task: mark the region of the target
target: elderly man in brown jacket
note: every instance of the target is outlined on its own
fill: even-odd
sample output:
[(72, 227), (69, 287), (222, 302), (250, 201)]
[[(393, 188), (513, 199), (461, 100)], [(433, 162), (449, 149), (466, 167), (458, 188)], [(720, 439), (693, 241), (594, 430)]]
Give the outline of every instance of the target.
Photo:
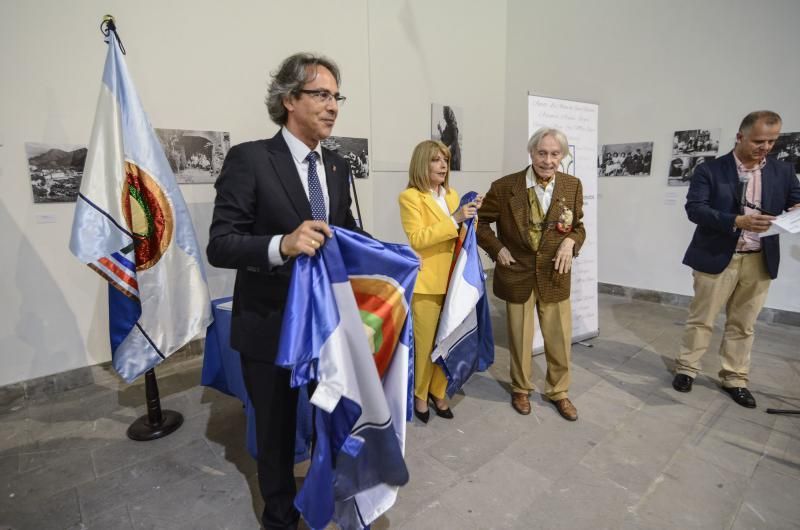
[[(584, 240), (582, 183), (578, 178), (558, 171), (568, 148), (566, 136), (556, 129), (541, 128), (530, 138), (528, 148), (532, 164), (524, 170), (503, 177), (493, 182), (482, 204), (477, 234), (479, 244), (497, 263), (494, 274), (494, 294), (507, 303), (507, 320), (511, 359), (512, 407), (525, 416), (531, 412), (529, 394), (533, 389), (531, 374), (534, 308), (537, 312), (544, 340), (547, 369), (545, 395), (555, 406), (562, 417), (571, 421), (577, 420), (577, 411), (569, 399), (571, 338), (572, 334), (570, 295), (572, 260), (576, 256)], [(496, 234), (489, 226), (496, 222)]]

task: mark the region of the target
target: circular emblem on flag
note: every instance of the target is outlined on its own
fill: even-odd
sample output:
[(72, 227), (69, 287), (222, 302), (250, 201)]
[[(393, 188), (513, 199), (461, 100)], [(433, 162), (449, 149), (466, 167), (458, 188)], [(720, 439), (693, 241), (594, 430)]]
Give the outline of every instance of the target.
[(365, 329), (371, 344), (374, 358), (381, 379), (390, 365), (406, 316), (406, 311), (403, 295), (397, 286), (383, 279), (374, 277), (351, 277), (350, 280)]
[(133, 163), (125, 162), (126, 179), (121, 199), (121, 204), (126, 223), (134, 238), (136, 265), (137, 271), (145, 270), (155, 265), (160, 259), (171, 242), (174, 226), (174, 218), (171, 205), (159, 184), (145, 171)]

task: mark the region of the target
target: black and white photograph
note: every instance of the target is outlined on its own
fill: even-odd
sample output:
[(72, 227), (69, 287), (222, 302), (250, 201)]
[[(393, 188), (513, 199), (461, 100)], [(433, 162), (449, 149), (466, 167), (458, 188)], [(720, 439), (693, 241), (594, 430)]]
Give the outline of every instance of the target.
[(800, 132), (787, 132), (780, 135), (768, 156), (773, 157), (777, 160), (789, 163), (793, 166), (796, 174), (800, 177)]
[(336, 152), (346, 160), (350, 167), (350, 171), (353, 178), (362, 179), (368, 178), (369, 174), (368, 138), (358, 138), (331, 136), (321, 142), (324, 147)]
[(676, 131), (673, 136), (673, 144), (672, 155), (686, 155), (695, 156), (716, 154), (719, 148), (720, 128), (714, 129), (696, 129), (692, 130)]
[(631, 142), (633, 143), (610, 144), (602, 145), (599, 153), (598, 176), (602, 177), (611, 176), (649, 176), (651, 172), (653, 146), (653, 142)]
[(433, 103), (431, 106), (431, 139), (440, 141), (448, 147), (451, 154), (450, 167), (451, 171), (462, 171), (462, 155), (463, 139), (461, 131), (461, 127), (463, 127), (463, 110), (458, 107)]
[(226, 155), (230, 147), (230, 136), (229, 132), (184, 130), (176, 129), (154, 129), (165, 152), (166, 156), (179, 184), (197, 184), (214, 183), (219, 175)]
[(34, 203), (52, 203), (75, 202), (79, 192), (88, 150), (86, 146), (58, 144), (25, 143), (26, 152), (33, 194)]
[(668, 175), (668, 186), (689, 186), (692, 177), (697, 167), (704, 163), (717, 157), (713, 155), (705, 155), (701, 156), (673, 156), (670, 165)]

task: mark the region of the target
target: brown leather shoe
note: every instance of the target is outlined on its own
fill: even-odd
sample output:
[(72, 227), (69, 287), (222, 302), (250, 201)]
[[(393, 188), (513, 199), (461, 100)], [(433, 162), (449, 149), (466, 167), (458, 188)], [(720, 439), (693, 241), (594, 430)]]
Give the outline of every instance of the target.
[(559, 400), (550, 400), (554, 405), (561, 416), (565, 419), (569, 421), (576, 421), (578, 418), (578, 414), (576, 408), (567, 397)]
[(512, 406), (519, 414), (524, 415), (529, 415), (531, 412), (531, 406), (528, 394), (526, 393), (513, 392), (511, 402)]

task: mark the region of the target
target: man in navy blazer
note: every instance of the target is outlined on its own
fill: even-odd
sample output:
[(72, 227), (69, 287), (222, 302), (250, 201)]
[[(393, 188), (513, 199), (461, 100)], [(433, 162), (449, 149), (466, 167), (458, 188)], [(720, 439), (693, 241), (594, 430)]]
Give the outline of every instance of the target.
[(262, 521), (265, 528), (297, 528), (299, 515), (293, 504), (296, 492), (293, 469), (298, 391), (290, 387), (290, 372), (275, 365), (285, 304), (295, 255), (304, 254), (313, 256), (331, 233), (329, 225), (357, 228), (350, 210), (349, 167), (345, 160), (321, 146), (320, 141), (330, 136), (342, 97), (339, 92), (340, 75), (337, 66), (329, 59), (308, 54), (296, 54), (286, 59), (273, 76), (266, 100), (270, 118), (282, 128), (273, 138), (239, 144), (229, 151), (216, 184), (216, 196), (207, 254), (212, 266), (237, 269), (233, 301), (230, 345), (241, 354), (245, 386), (255, 410), (259, 485), (265, 504)]
[(692, 178), (685, 207), (690, 221), (698, 225), (682, 262), (693, 269), (694, 293), (680, 349), (676, 359), (676, 373), (672, 384), (676, 391), (689, 392), (700, 367), (700, 360), (708, 347), (716, 315), (725, 306), (726, 322), (720, 351), (721, 365), (719, 376), (723, 389), (740, 405), (754, 409), (757, 403), (747, 388), (755, 321), (765, 302), (771, 280), (777, 277), (780, 254), (778, 235), (760, 238), (759, 234), (767, 231), (775, 215), (800, 206), (800, 184), (791, 166), (767, 157), (779, 135), (782, 123), (780, 116), (772, 111), (756, 111), (747, 115), (741, 123), (733, 151), (721, 157), (698, 166)]

